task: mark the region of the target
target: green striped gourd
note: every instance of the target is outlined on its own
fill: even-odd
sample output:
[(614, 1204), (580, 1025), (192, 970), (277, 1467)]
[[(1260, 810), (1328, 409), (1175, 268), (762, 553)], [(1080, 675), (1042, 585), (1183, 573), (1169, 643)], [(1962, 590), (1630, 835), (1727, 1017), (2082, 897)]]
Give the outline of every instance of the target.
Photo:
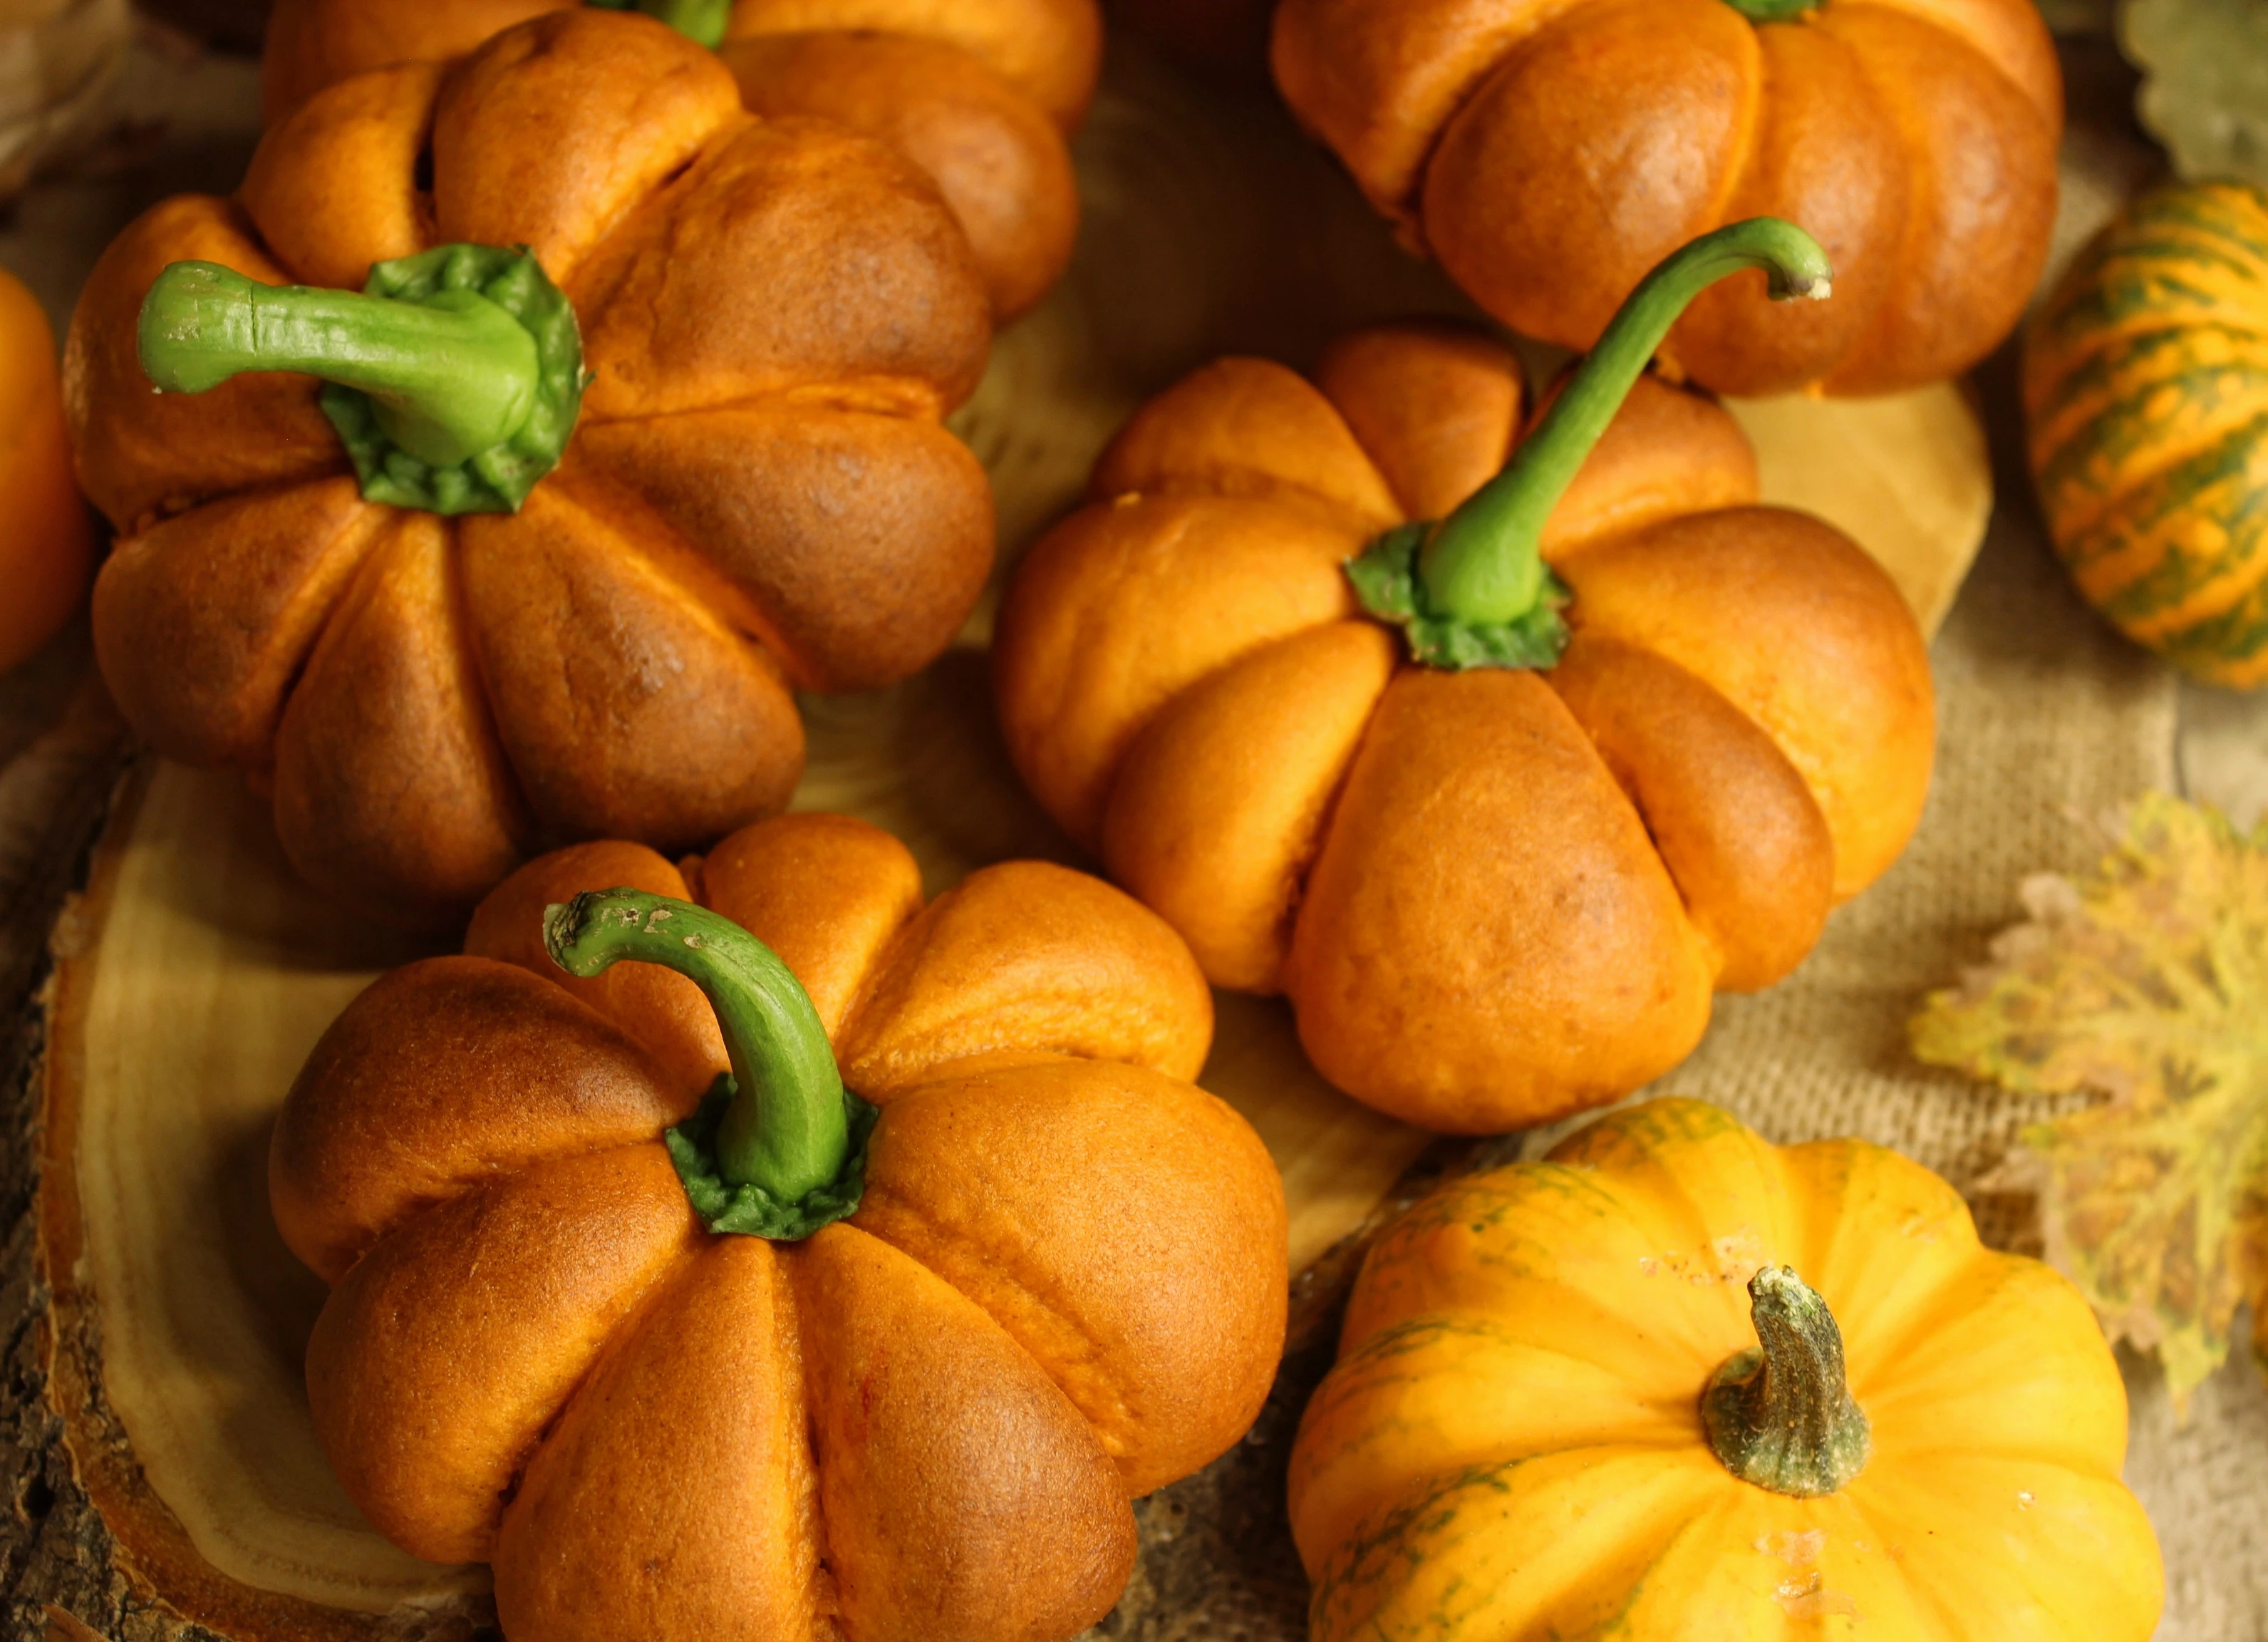
[(2051, 536), (2086, 599), (2124, 632), (2199, 680), (2240, 688), (2268, 683), (2268, 193), (2240, 183), (2213, 182), (2163, 186), (2135, 200), (2086, 248), (2028, 332), (2022, 375), (2030, 457)]

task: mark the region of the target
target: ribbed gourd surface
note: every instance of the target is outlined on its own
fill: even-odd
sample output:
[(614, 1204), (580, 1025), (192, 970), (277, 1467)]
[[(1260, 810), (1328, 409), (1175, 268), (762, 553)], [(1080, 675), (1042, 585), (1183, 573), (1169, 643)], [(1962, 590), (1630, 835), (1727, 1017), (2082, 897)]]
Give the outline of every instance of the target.
[(2123, 630), (2202, 680), (2240, 688), (2268, 683), (2268, 193), (2238, 183), (2171, 186), (2142, 197), (2084, 252), (2030, 330), (2023, 379), (2034, 471), (2051, 535), (2085, 597)]

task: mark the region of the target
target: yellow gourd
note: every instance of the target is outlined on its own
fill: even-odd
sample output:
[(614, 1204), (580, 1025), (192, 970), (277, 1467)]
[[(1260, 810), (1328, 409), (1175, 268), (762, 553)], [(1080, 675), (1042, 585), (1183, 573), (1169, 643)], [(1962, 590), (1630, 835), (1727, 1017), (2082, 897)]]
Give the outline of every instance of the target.
[(2124, 1390), (2110, 1349), (2077, 1291), (2043, 1263), (1983, 1248), (1962, 1198), (1924, 1167), (1855, 1140), (1776, 1148), (1714, 1107), (1662, 1100), (1611, 1115), (1535, 1162), (1459, 1181), (1423, 1203), (1373, 1248), (1351, 1300), (1338, 1362), (1308, 1408), (1292, 1462), (1290, 1513), (1301, 1556), (1315, 1582), (1313, 1642), (1720, 1642), (1846, 1637), (1898, 1642), (2145, 1642), (2162, 1606), (2162, 1572), (2152, 1528), (2120, 1479), (2126, 1433)]

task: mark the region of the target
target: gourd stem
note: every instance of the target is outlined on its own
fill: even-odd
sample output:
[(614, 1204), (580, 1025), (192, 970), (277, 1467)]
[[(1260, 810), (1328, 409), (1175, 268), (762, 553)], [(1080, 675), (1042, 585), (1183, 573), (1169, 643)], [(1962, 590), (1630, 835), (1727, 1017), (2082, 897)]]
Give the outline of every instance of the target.
[(1807, 1498), (1837, 1492), (1860, 1473), (1870, 1454), (1870, 1427), (1849, 1393), (1840, 1329), (1823, 1300), (1787, 1268), (1765, 1267), (1748, 1285), (1760, 1348), (1738, 1353), (1718, 1371), (1702, 1401), (1705, 1423), (1712, 1447), (1728, 1469), (1746, 1481), (1782, 1494)]
[(633, 10), (668, 25), (699, 44), (713, 49), (724, 42), (733, 0), (589, 0), (590, 4), (602, 9)]
[(1691, 242), (1663, 261), (1635, 289), (1534, 431), (1520, 444), (1505, 469), (1434, 529), (1419, 553), (1418, 573), (1434, 615), (1470, 622), (1512, 622), (1535, 608), (1547, 585), (1539, 545), (1545, 523), (1670, 329), (1696, 296), (1719, 280), (1752, 267), (1765, 270), (1771, 298), (1828, 298), (1832, 273), (1822, 247), (1799, 227), (1774, 217), (1756, 217), (1727, 226)]
[(536, 339), (506, 309), (474, 291), (446, 291), (419, 303), (323, 288), (268, 286), (214, 263), (188, 261), (168, 266), (153, 283), (140, 313), (138, 339), (143, 368), (159, 390), (202, 394), (245, 372), (307, 372), (369, 394), (382, 428), (403, 450), (433, 467), (453, 467), (504, 444), (526, 425), (537, 404), (541, 365)]
[(555, 962), (570, 973), (588, 979), (622, 960), (659, 964), (689, 978), (704, 991), (715, 1011), (731, 1061), (736, 1092), (715, 1140), (719, 1171), (728, 1185), (755, 1185), (786, 1203), (836, 1182), (849, 1153), (849, 1136), (843, 1086), (823, 1027), (802, 986), (778, 957), (737, 924), (692, 903), (630, 888), (580, 894), (571, 902), (546, 909), (545, 946)]
[(1816, 8), (1823, 0), (1726, 0), (1727, 4), (1751, 22), (1761, 24), (1790, 21)]

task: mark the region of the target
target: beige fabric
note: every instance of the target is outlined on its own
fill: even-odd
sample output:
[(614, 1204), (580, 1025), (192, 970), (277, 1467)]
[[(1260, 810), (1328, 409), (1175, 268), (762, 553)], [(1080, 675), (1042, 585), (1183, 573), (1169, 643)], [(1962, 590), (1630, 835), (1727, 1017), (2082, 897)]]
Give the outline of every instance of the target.
[(2183, 791), (2193, 799), (2219, 807), (2240, 826), (2253, 827), (2268, 821), (2268, 690), (2242, 694), (2185, 682), (2182, 691), (2179, 758)]

